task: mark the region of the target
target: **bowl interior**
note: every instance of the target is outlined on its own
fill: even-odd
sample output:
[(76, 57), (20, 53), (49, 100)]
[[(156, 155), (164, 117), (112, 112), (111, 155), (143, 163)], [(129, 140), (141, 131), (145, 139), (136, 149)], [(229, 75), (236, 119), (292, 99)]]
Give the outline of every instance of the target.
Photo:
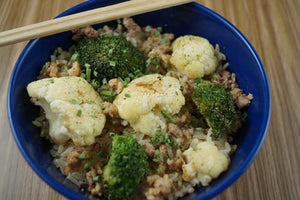
[[(176, 7), (153, 12), (136, 16), (134, 18), (139, 25), (143, 26), (148, 25), (157, 26), (161, 26), (165, 32), (171, 32), (177, 36), (188, 34), (198, 35), (206, 38), (213, 44), (219, 44), (222, 52), (227, 56), (230, 65), (229, 70), (236, 73), (239, 86), (247, 93), (252, 93), (254, 97), (251, 105), (248, 110), (248, 120), (236, 135), (235, 142), (239, 146), (236, 152), (232, 157), (230, 167), (228, 171), (224, 173), (207, 187), (196, 190), (193, 194), (188, 195), (183, 199), (205, 199), (210, 198), (219, 193), (235, 181), (246, 169), (252, 161), (260, 147), (265, 135), (269, 120), (270, 112), (270, 97), (267, 79), (262, 64), (251, 46), (241, 34), (234, 27), (221, 17), (206, 8), (195, 3)], [(21, 55), (17, 62), (11, 78), (8, 96), (8, 106), (9, 118), (16, 141), (23, 155), (36, 172), (49, 184), (64, 195), (72, 199), (81, 199), (89, 195), (85, 192), (81, 192), (78, 187), (66, 180), (52, 162), (52, 159), (49, 153), (50, 143), (39, 136), (39, 129), (33, 126), (31, 122), (38, 116), (39, 108), (30, 103), (26, 90), (26, 85), (37, 78), (37, 76), (44, 63), (49, 60), (49, 56), (55, 48), (60, 47), (67, 49), (72, 44), (70, 31), (35, 40), (29, 43)], [(72, 8), (60, 15), (61, 16), (95, 8), (122, 1), (116, 0), (114, 1), (89, 1)], [(105, 23), (114, 27), (116, 22)], [(100, 28), (103, 24), (95, 26)]]

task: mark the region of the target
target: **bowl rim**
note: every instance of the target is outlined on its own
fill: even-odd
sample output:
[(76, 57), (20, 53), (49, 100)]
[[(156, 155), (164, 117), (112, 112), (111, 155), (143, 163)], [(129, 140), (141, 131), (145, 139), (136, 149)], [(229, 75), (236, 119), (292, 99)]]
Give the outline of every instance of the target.
[[(264, 129), (259, 136), (260, 140), (255, 145), (249, 153), (246, 158), (239, 167), (235, 173), (227, 178), (208, 192), (200, 196), (196, 196), (195, 199), (200, 200), (209, 199), (219, 194), (233, 184), (249, 167), (258, 153), (261, 147), (266, 136), (270, 121), (271, 113), (271, 93), (268, 79), (263, 64), (254, 48), (243, 34), (236, 27), (223, 17), (210, 9), (204, 6), (197, 3), (190, 3), (185, 5), (194, 7), (211, 16), (219, 21), (234, 34), (236, 35), (239, 40), (246, 45), (255, 59), (259, 67), (260, 73), (262, 77), (264, 84), (264, 88), (267, 93), (265, 94), (267, 98), (267, 109), (268, 115), (264, 117), (265, 125)], [(28, 52), (28, 50), (40, 39), (36, 39), (29, 42), (21, 53), (12, 71), (8, 87), (7, 100), (7, 110), (10, 127), (15, 141), (21, 153), (30, 166), (39, 177), (43, 180), (50, 186), (58, 192), (68, 198), (77, 200), (81, 199), (89, 199), (67, 188), (62, 184), (53, 179), (43, 168), (37, 168), (38, 165), (23, 146), (17, 135), (17, 132), (14, 126), (13, 118), (12, 113), (12, 91), (14, 87), (14, 81), (17, 73), (20, 68), (20, 64), (22, 63)], [(57, 17), (65, 16), (79, 8), (83, 7), (87, 7), (93, 4), (95, 0), (91, 0), (79, 4), (72, 7), (59, 14)], [(115, 0), (96, 0), (99, 2), (112, 2)]]

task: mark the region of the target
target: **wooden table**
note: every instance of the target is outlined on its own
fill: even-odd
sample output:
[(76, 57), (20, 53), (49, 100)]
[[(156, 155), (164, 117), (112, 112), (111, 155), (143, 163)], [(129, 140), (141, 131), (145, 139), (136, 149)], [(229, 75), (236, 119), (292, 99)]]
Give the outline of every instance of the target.
[[(215, 199), (249, 199), (253, 200), (264, 199), (300, 199), (300, 86), (299, 78), (300, 74), (300, 0), (202, 0), (198, 1), (214, 10), (229, 20), (242, 31), (254, 46), (261, 57), (266, 68), (272, 90), (272, 117), (267, 137), (257, 158), (244, 175), (233, 185)], [(36, 175), (22, 157), (13, 139), (7, 118), (6, 103), (8, 82), (13, 67), (26, 42), (16, 44), (0, 48), (0, 106), (1, 110), (0, 123), (0, 200), (6, 200), (10, 199), (15, 200), (24, 199), (31, 200), (54, 199), (66, 199), (52, 189)], [(83, 1), (84, 0), (50, 0), (46, 1), (36, 0), (0, 0), (0, 31), (6, 30), (25, 25), (49, 19), (66, 9)]]

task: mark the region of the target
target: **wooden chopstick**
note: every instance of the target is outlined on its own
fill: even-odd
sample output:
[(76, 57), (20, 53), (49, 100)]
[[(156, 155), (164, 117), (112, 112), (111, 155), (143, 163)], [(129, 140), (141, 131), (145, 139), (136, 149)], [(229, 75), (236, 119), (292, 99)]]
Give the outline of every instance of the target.
[(132, 1), (128, 1), (113, 5), (83, 12), (67, 16), (38, 23), (2, 32), (0, 32), (0, 46), (11, 44), (27, 40), (29, 40), (54, 34), (87, 26), (95, 24), (132, 16), (165, 8), (187, 3), (194, 1), (192, 0), (136, 0)]

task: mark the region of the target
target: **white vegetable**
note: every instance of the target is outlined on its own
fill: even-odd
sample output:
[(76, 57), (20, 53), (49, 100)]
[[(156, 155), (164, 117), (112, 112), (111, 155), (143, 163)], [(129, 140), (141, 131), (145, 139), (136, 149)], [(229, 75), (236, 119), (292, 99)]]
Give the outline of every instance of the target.
[(132, 81), (116, 98), (113, 103), (118, 109), (119, 114), (121, 118), (129, 122), (135, 131), (152, 136), (158, 129), (166, 130), (166, 120), (161, 114), (162, 110), (163, 111), (171, 115), (178, 113), (183, 105), (185, 104), (185, 100), (180, 89), (179, 81), (175, 78), (170, 77), (166, 77), (159, 74), (154, 74), (150, 75), (146, 75)]
[(102, 112), (102, 100), (87, 81), (79, 77), (63, 77), (59, 78), (49, 78), (35, 81), (27, 85), (27, 91), (33, 103), (42, 107), (44, 110), (50, 126), (49, 135), (55, 143), (62, 144), (69, 140), (71, 138), (76, 145), (88, 145), (93, 144), (97, 135), (100, 135), (105, 124), (105, 116)]
[(214, 53), (214, 49), (207, 39), (197, 36), (188, 35), (177, 38), (172, 44), (173, 48), (173, 52), (170, 61), (177, 69), (180, 72), (188, 76), (189, 78), (194, 79), (202, 77), (206, 75), (212, 74), (216, 69), (218, 62), (217, 58)]
[(183, 154), (186, 159), (186, 163), (182, 166), (183, 172), (183, 179), (186, 181), (190, 181), (195, 178), (199, 179), (203, 186), (207, 185), (213, 178), (217, 178), (221, 173), (227, 170), (229, 163), (229, 158), (225, 155), (217, 148), (213, 142), (203, 141), (205, 142), (199, 142), (194, 146), (186, 150)]

